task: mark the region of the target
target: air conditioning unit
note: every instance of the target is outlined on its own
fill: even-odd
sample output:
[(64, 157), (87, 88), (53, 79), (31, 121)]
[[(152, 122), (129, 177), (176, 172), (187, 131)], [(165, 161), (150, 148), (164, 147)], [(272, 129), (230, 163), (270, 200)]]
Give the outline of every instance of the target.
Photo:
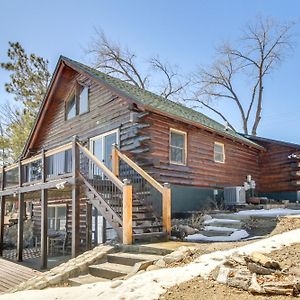
[(224, 190), (224, 201), (225, 205), (241, 205), (246, 204), (246, 193), (244, 187), (240, 186), (237, 186), (233, 187), (225, 187)]

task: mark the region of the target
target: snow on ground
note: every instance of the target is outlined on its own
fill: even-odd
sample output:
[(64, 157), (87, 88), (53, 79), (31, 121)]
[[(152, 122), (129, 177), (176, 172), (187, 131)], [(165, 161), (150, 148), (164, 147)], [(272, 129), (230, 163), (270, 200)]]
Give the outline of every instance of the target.
[(268, 209), (254, 210), (250, 210), (240, 211), (236, 213), (234, 213), (234, 215), (247, 216), (269, 217), (277, 217), (291, 215), (300, 215), (300, 210), (296, 210), (283, 208), (274, 208), (276, 209), (272, 209), (266, 210)]
[(250, 244), (237, 248), (224, 251), (219, 251), (207, 254), (201, 256), (191, 263), (181, 267), (163, 269), (142, 273), (132, 277), (125, 281), (121, 281), (103, 282), (95, 284), (84, 285), (79, 287), (61, 288), (55, 288), (38, 291), (28, 291), (0, 296), (0, 300), (38, 300), (42, 299), (53, 300), (70, 300), (87, 299), (91, 300), (102, 299), (125, 299), (157, 299), (170, 287), (191, 279), (197, 276), (207, 277), (214, 268), (221, 264), (231, 255), (236, 252), (239, 254), (249, 254), (254, 251), (258, 251), (263, 253), (267, 253), (295, 243), (300, 243), (300, 229), (290, 231), (254, 242)]
[(214, 223), (220, 223), (224, 224), (228, 223), (232, 224), (235, 223), (237, 224), (241, 222), (241, 220), (227, 219), (221, 219), (212, 218), (212, 219), (206, 220), (202, 223), (205, 225), (208, 225)]
[(239, 229), (227, 227), (210, 226), (204, 226), (204, 230), (207, 231), (215, 231), (226, 232), (230, 232), (238, 230)]
[[(249, 235), (247, 231), (240, 229), (242, 230), (234, 229), (236, 230), (234, 232), (232, 228), (231, 231), (233, 231), (229, 236), (206, 236), (201, 234), (197, 234), (189, 235), (185, 238), (185, 241), (192, 242), (197, 242), (201, 241), (206, 242), (225, 242), (238, 241), (242, 239), (247, 238)], [(220, 228), (222, 227), (218, 227), (216, 228)]]

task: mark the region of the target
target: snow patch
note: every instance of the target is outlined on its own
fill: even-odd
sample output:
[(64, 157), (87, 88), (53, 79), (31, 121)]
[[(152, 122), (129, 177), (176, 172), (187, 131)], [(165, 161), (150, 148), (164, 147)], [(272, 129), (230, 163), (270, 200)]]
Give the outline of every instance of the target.
[(236, 213), (233, 214), (235, 215), (246, 216), (250, 216), (269, 217), (275, 217), (291, 215), (300, 215), (300, 210), (287, 209), (283, 208), (275, 208), (277, 209), (272, 209), (266, 210), (268, 209), (254, 210), (250, 210), (240, 211)]
[(203, 222), (204, 225), (207, 225), (213, 223), (218, 223), (227, 224), (225, 223), (232, 224), (236, 224), (241, 223), (241, 220), (227, 219), (220, 219), (212, 218), (214, 219), (210, 219)]
[(243, 230), (238, 230), (236, 229), (231, 235), (227, 236), (205, 236), (201, 234), (197, 234), (189, 235), (185, 238), (186, 241), (191, 242), (201, 241), (210, 242), (227, 242), (238, 241), (242, 239), (247, 238), (249, 235), (247, 231)]

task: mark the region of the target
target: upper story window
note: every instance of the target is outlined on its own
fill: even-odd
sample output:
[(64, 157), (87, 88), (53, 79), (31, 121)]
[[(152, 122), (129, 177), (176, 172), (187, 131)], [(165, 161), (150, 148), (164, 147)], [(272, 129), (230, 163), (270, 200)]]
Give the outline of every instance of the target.
[(170, 132), (170, 162), (174, 164), (185, 165), (186, 165), (187, 147), (187, 136), (186, 132), (180, 131), (175, 129), (171, 129)]
[(89, 88), (85, 86), (79, 85), (81, 84), (76, 84), (76, 86), (71, 96), (67, 102), (66, 103), (66, 120), (69, 120), (73, 118), (77, 115), (79, 115), (85, 113), (89, 111)]
[(215, 142), (214, 145), (214, 161), (217, 162), (221, 163), (225, 163), (225, 150), (224, 145), (223, 143)]

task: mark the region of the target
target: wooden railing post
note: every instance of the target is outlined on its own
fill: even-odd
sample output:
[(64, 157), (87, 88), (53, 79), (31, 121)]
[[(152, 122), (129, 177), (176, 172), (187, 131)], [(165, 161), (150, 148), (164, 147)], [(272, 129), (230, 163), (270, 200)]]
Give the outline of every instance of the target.
[(168, 233), (169, 238), (171, 235), (171, 191), (170, 184), (166, 183), (164, 183), (163, 188), (162, 198), (163, 214), (162, 212), (163, 218), (163, 230)]
[[(47, 266), (47, 259), (48, 239), (48, 212), (47, 214), (48, 206), (48, 190), (43, 188), (41, 191), (41, 268), (46, 270)], [(47, 174), (46, 173), (46, 163), (45, 152), (43, 149), (42, 154), (42, 182), (45, 183)]]
[(123, 244), (128, 245), (132, 244), (133, 239), (132, 238), (132, 184), (131, 186), (129, 180), (125, 179), (123, 181), (124, 185), (123, 190)]
[(115, 144), (113, 144), (112, 147), (112, 171), (114, 175), (118, 177), (119, 175), (119, 158), (117, 149), (117, 145)]
[[(24, 197), (24, 193), (19, 192), (18, 199), (18, 210), (19, 208), (18, 215), (18, 221), (17, 240), (17, 261), (22, 261), (23, 259), (23, 236), (24, 222), (25, 206)], [(22, 166), (21, 161), (19, 161), (19, 187), (22, 187), (23, 182), (23, 178)]]
[(72, 257), (75, 258), (79, 254), (80, 250), (80, 187), (79, 183), (80, 161), (80, 155), (79, 148), (77, 144), (77, 138), (75, 135), (72, 145), (72, 173), (73, 177), (72, 194)]
[[(0, 256), (3, 256), (3, 251), (4, 233), (4, 226), (5, 208), (5, 196), (1, 196), (3, 197), (0, 197)], [(4, 190), (5, 171), (5, 168), (3, 165), (2, 172), (2, 178), (0, 190)]]

